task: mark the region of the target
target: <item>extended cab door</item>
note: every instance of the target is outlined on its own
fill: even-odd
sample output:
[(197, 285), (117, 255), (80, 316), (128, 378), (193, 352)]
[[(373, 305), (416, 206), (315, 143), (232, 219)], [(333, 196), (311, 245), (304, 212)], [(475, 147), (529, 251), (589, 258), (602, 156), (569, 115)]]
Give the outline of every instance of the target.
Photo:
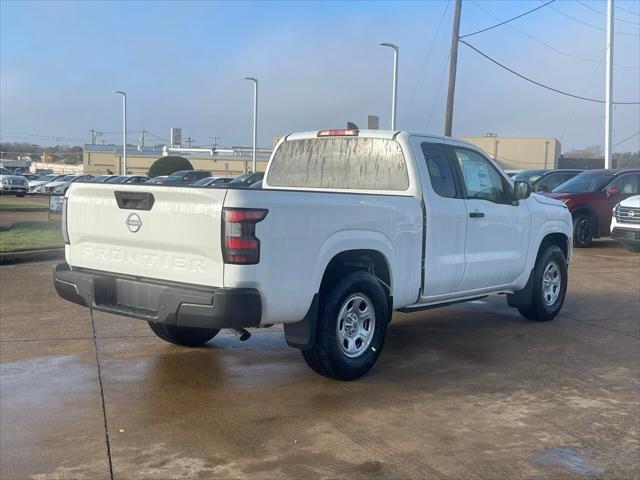
[(510, 183), (489, 160), (477, 151), (463, 147), (451, 146), (450, 150), (458, 168), (465, 192), (465, 202), (468, 213), (465, 255), (466, 267), (460, 290), (469, 291), (512, 285), (524, 270), (528, 251), (530, 228), (530, 213), (525, 203), (514, 201), (513, 189)]
[(422, 299), (454, 294), (458, 291), (464, 274), (465, 264), (465, 245), (467, 225), (467, 209), (463, 197), (462, 188), (455, 173), (455, 166), (447, 152), (447, 147), (440, 143), (433, 143), (433, 139), (426, 137), (412, 137), (412, 146), (421, 178), (425, 213), (425, 242)]

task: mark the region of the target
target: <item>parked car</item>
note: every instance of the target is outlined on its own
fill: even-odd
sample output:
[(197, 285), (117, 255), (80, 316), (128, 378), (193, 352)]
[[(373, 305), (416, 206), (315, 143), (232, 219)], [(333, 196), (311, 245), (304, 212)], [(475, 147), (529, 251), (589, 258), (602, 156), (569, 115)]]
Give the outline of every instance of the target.
[(59, 187), (67, 185), (79, 179), (89, 179), (92, 177), (89, 175), (67, 175), (63, 177), (47, 183), (36, 189), (36, 193), (53, 194), (55, 190)]
[(193, 186), (211, 187), (222, 186), (226, 185), (234, 179), (230, 177), (205, 177), (193, 183)]
[(608, 170), (601, 169), (585, 171), (558, 186), (546, 195), (552, 198), (563, 201), (571, 212), (573, 220), (573, 245), (579, 248), (587, 247), (592, 243), (592, 239), (609, 235), (613, 207), (619, 202), (629, 197), (640, 193), (640, 169), (616, 170)]
[(623, 200), (616, 205), (612, 212), (611, 233), (611, 237), (633, 252), (640, 252), (640, 195), (636, 195)]
[(447, 137), (378, 130), (331, 130), (291, 134), (280, 140), (271, 157), (262, 189), (186, 188), (179, 193), (151, 183), (141, 187), (105, 184), (99, 191), (89, 185), (78, 185), (70, 190), (63, 214), (66, 262), (55, 267), (54, 284), (60, 297), (93, 309), (145, 320), (157, 337), (177, 345), (196, 346), (208, 342), (223, 328), (232, 329), (242, 340), (251, 335), (244, 328), (283, 323), (286, 343), (301, 350), (304, 359), (316, 373), (343, 380), (357, 379), (374, 365), (383, 347), (387, 326), (393, 310), (408, 312), (477, 299), (490, 294), (507, 293), (508, 303), (528, 319), (551, 321), (562, 308), (567, 286), (567, 264), (571, 257), (572, 218), (562, 202), (534, 194), (526, 182), (511, 182), (499, 166), (474, 145)]
[(153, 177), (148, 180), (144, 183), (151, 184), (160, 184), (168, 177), (166, 176), (155, 176), (157, 177)]
[[(7, 194), (11, 195), (15, 195), (19, 197), (24, 197), (29, 189), (28, 181), (25, 177), (21, 175), (17, 175), (2, 173), (0, 173), (0, 194), (5, 195)], [(7, 169), (3, 169), (3, 171)]]
[(105, 174), (94, 177), (91, 181), (91, 183), (103, 183), (114, 177), (116, 177), (119, 175), (108, 174)]
[(146, 183), (149, 179), (149, 177), (142, 175), (124, 175), (120, 176), (115, 176), (105, 180), (104, 183), (127, 184), (137, 184)]
[[(78, 175), (73, 178), (67, 181), (63, 182), (62, 181), (52, 182), (46, 185), (45, 186), (45, 193), (52, 193), (56, 195), (62, 195), (66, 193), (71, 184), (77, 182), (81, 182), (88, 183), (92, 181), (93, 177), (92, 175)], [(53, 184), (54, 185), (53, 190), (49, 190)]]
[(36, 180), (42, 176), (43, 175), (33, 174), (25, 174), (21, 175), (24, 176), (27, 180), (28, 181)]
[(574, 177), (584, 171), (579, 169), (556, 169), (552, 170), (528, 170), (520, 172), (514, 176), (514, 180), (518, 180), (527, 182), (531, 185), (534, 192), (549, 192), (562, 183)]
[(227, 186), (230, 188), (249, 188), (250, 186), (263, 179), (265, 173), (261, 172), (252, 173), (250, 172), (241, 175), (232, 180)]
[(197, 181), (204, 178), (211, 177), (211, 172), (202, 170), (184, 170), (175, 172), (167, 177), (158, 183), (163, 185), (182, 186), (186, 186), (194, 184)]
[[(43, 187), (48, 183), (66, 177), (62, 174), (48, 174), (37, 178), (39, 179), (33, 180), (28, 182), (29, 189), (29, 193), (42, 193)], [(38, 191), (36, 190), (41, 189)]]

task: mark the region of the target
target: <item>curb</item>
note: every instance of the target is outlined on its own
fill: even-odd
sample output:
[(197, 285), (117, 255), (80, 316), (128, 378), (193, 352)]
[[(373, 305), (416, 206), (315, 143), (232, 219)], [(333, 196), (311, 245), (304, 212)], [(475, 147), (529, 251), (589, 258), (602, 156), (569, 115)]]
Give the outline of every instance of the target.
[(65, 252), (65, 248), (61, 248), (57, 249), (38, 250), (28, 251), (0, 253), (0, 265), (6, 265), (18, 263), (23, 263), (43, 261), (64, 258)]

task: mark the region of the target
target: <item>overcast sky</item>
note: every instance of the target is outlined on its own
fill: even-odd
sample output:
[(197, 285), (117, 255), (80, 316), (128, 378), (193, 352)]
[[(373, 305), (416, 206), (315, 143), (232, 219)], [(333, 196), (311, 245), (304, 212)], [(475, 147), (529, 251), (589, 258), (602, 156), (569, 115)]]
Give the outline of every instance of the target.
[[(392, 51), (376, 45), (383, 41), (400, 44), (398, 128), (442, 134), (453, 7), (453, 1), (405, 2), (76, 2), (0, 1), (0, 134), (3, 141), (24, 141), (40, 144), (88, 142), (90, 128), (103, 131), (106, 142), (118, 142), (121, 125), (121, 103), (114, 89), (128, 92), (130, 143), (137, 143), (140, 129), (167, 140), (171, 126), (182, 127), (184, 138), (191, 136), (198, 145), (209, 145), (214, 134), (224, 146), (251, 144), (252, 89), (244, 76), (257, 76), (260, 81), (259, 145), (271, 146), (272, 137), (294, 131), (342, 127), (349, 120), (365, 128), (368, 114), (380, 115), (381, 127), (389, 127), (391, 105)], [(467, 47), (460, 44), (453, 136), (467, 136), (495, 132), (502, 136), (546, 136), (559, 138), (564, 151), (604, 142), (604, 105), (569, 98), (533, 85), (497, 67)], [(605, 0), (560, 0), (522, 18), (465, 40), (516, 71), (552, 87), (586, 97), (604, 99)], [(614, 101), (640, 101), (640, 1), (616, 0), (615, 86)], [(541, 1), (489, 1), (463, 0), (461, 34), (471, 33), (541, 5)], [(618, 106), (614, 110), (614, 144), (640, 131), (640, 106)], [(640, 134), (618, 147), (615, 151), (638, 151)], [(54, 137), (70, 139), (60, 143)]]

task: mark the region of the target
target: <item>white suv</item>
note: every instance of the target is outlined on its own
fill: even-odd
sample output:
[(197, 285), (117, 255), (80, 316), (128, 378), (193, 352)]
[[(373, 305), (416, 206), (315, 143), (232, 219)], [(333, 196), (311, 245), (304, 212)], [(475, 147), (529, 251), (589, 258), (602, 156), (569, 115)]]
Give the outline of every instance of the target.
[(632, 251), (636, 252), (640, 252), (640, 195), (636, 195), (628, 198), (618, 203), (613, 210), (611, 228), (611, 237), (619, 242)]

